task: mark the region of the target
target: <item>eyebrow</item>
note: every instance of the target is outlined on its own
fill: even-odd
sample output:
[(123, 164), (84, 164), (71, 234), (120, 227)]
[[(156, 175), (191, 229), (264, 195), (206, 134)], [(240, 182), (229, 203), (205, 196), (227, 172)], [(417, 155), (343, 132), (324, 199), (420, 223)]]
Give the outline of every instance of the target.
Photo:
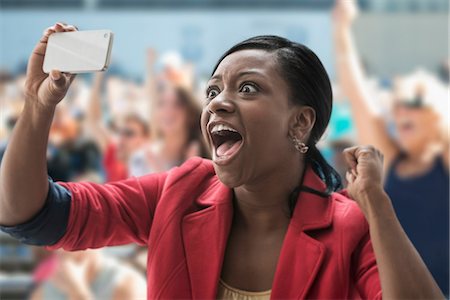
[[(265, 77), (267, 77), (265, 74), (260, 71), (256, 69), (252, 69), (244, 71), (238, 73), (237, 78), (239, 78), (248, 75), (257, 75)], [(223, 78), (224, 77), (220, 74), (217, 74), (213, 76), (209, 79), (209, 81), (216, 80), (222, 80)]]

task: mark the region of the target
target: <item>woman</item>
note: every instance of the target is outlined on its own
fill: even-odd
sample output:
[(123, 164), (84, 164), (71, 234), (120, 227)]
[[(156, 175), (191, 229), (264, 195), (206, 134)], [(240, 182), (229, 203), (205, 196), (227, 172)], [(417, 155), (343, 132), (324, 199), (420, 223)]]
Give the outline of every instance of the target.
[(153, 72), (156, 55), (154, 51), (150, 49), (147, 55), (147, 77), (145, 87), (151, 101), (149, 114), (151, 122), (152, 141), (150, 146), (136, 153), (131, 159), (130, 167), (131, 175), (138, 176), (156, 172), (166, 171), (176, 166), (180, 165), (189, 158), (195, 156), (208, 157), (207, 151), (202, 138), (199, 121), (201, 113), (201, 108), (198, 102), (193, 96), (188, 86), (183, 86), (179, 80), (175, 80), (174, 71), (171, 71), (172, 76), (164, 76), (157, 79)]
[[(313, 52), (304, 46), (273, 36), (254, 37), (233, 47), (220, 59), (209, 82), (201, 122), (204, 136), (212, 151), (212, 162), (198, 158), (191, 159), (182, 166), (161, 174), (153, 174), (104, 185), (89, 183), (48, 183), (45, 168), (45, 147), (48, 128), (56, 104), (63, 98), (73, 77), (53, 70), (49, 77), (41, 71), (46, 42), (50, 33), (76, 29), (71, 26), (57, 24), (46, 31), (30, 58), (28, 73), (27, 105), (16, 127), (1, 167), (0, 221), (4, 230), (26, 242), (71, 250), (76, 250), (135, 242), (149, 246), (147, 278), (149, 299), (195, 298), (200, 299), (225, 298), (325, 298), (329, 299), (366, 298), (443, 298), (439, 289), (396, 219), (389, 199), (381, 187), (382, 155), (372, 147), (355, 147), (345, 151), (350, 168), (348, 192), (357, 202), (333, 191), (339, 188), (339, 179), (314, 145), (325, 129), (331, 113), (331, 86), (323, 66)], [(27, 189), (21, 188), (24, 181), (28, 183)]]
[(352, 36), (351, 25), (357, 14), (357, 7), (354, 1), (342, 0), (337, 2), (334, 17), (338, 75), (342, 89), (349, 99), (358, 134), (358, 143), (371, 143), (383, 152), (386, 173), (385, 189), (392, 200), (399, 219), (406, 232), (422, 257), (444, 293), (448, 295), (449, 291), (449, 155), (448, 119), (443, 116), (448, 110), (448, 92), (444, 91), (443, 95), (434, 92), (440, 87), (431, 77), (419, 72), (396, 79), (394, 83), (392, 112), (395, 128), (395, 139), (389, 134), (385, 116), (377, 114), (373, 106), (375, 100), (367, 91), (367, 81), (364, 77)]
[(142, 117), (135, 113), (122, 113), (119, 117), (117, 114), (113, 120), (114, 130), (110, 130), (103, 122), (101, 96), (101, 92), (104, 79), (103, 73), (97, 73), (94, 77), (89, 99), (89, 106), (86, 112), (86, 120), (87, 130), (97, 143), (103, 156), (102, 164), (104, 169), (106, 182), (116, 181), (125, 179), (130, 176), (129, 164), (134, 154), (144, 148), (149, 141), (150, 137), (150, 132), (147, 122)]

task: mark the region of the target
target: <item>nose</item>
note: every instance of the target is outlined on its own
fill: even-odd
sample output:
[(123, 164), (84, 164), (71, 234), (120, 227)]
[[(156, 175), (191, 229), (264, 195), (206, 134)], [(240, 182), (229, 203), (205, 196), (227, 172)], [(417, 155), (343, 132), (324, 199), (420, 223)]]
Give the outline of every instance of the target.
[(229, 100), (224, 92), (222, 92), (222, 93), (218, 95), (210, 101), (208, 105), (208, 109), (209, 113), (214, 114), (226, 113), (230, 113), (234, 112), (235, 108), (233, 101)]

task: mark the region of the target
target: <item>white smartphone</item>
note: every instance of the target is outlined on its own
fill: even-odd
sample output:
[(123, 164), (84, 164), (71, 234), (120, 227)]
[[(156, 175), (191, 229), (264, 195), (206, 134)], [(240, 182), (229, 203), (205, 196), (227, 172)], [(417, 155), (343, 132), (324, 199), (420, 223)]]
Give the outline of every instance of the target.
[(43, 72), (48, 73), (54, 69), (68, 73), (81, 73), (103, 71), (107, 69), (110, 61), (111, 52), (113, 40), (113, 32), (109, 30), (90, 30), (88, 31), (58, 32), (51, 35), (48, 40), (43, 66)]

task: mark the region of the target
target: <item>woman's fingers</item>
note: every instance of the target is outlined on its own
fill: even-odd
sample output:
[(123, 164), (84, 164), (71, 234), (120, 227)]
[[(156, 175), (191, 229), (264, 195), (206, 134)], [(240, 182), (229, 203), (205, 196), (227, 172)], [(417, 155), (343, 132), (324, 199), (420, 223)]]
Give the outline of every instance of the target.
[(45, 54), (46, 49), (49, 36), (53, 33), (55, 32), (55, 30), (53, 26), (52, 27), (48, 27), (43, 33), (42, 37), (40, 38), (39, 42), (35, 47), (33, 51), (33, 54), (35, 54), (39, 56), (44, 56)]
[(55, 26), (55, 31), (58, 32), (63, 32), (65, 31), (65, 27), (66, 25), (61, 24), (63, 23), (56, 23)]
[(42, 67), (43, 61), (45, 54), (48, 40), (51, 35), (56, 32), (73, 31), (77, 30), (75, 26), (71, 25), (66, 25), (60, 22), (54, 25), (49, 27), (44, 30), (43, 34), (34, 49), (30, 58), (29, 64), (30, 68), (35, 72), (39, 72)]
[(355, 170), (356, 172), (357, 160), (356, 152), (358, 148), (358, 146), (356, 146), (354, 147), (346, 148), (343, 152), (344, 158), (347, 164), (351, 170)]
[(352, 184), (355, 178), (355, 174), (354, 176), (350, 171), (347, 171), (346, 174), (346, 179), (348, 183)]

